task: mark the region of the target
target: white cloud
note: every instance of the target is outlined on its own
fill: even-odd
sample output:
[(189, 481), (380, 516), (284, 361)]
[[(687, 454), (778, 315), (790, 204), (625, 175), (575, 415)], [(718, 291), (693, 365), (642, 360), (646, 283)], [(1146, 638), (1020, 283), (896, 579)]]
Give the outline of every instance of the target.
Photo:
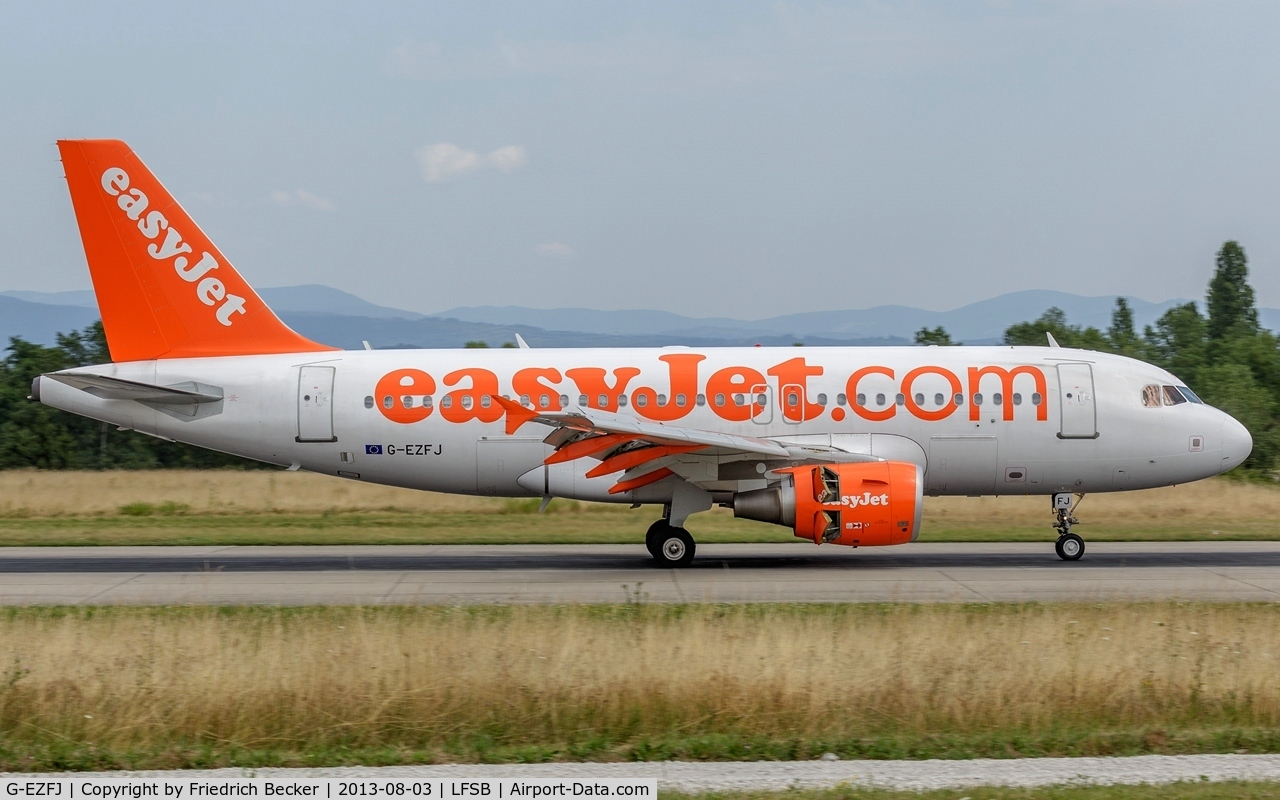
[(442, 182), (479, 169), (494, 168), (504, 172), (510, 172), (527, 164), (527, 154), (523, 146), (511, 145), (499, 148), (484, 156), (447, 142), (442, 142), (421, 148), (414, 152), (424, 179), (429, 183)]
[(503, 172), (509, 172), (525, 165), (527, 161), (527, 155), (525, 149), (520, 146), (512, 145), (500, 148), (490, 153), (487, 160), (494, 167)]
[(561, 258), (567, 258), (576, 255), (575, 251), (569, 246), (560, 242), (550, 242), (537, 245), (534, 250), (543, 255)]
[(271, 191), (271, 200), (278, 205), (285, 206), (301, 205), (318, 211), (331, 212), (336, 209), (336, 205), (328, 199), (303, 189), (298, 189), (293, 191), (275, 190)]

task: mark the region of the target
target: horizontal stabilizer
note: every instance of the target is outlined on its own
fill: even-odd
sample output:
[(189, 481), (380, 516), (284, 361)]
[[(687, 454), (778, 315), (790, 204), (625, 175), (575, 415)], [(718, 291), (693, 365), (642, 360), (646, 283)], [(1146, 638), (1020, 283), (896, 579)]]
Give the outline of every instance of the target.
[(46, 374), (42, 377), (62, 383), (103, 399), (118, 400), (127, 400), (164, 405), (190, 405), (220, 401), (224, 398), (222, 388), (194, 382), (186, 382), (170, 386), (160, 386), (105, 376), (83, 373), (63, 372)]

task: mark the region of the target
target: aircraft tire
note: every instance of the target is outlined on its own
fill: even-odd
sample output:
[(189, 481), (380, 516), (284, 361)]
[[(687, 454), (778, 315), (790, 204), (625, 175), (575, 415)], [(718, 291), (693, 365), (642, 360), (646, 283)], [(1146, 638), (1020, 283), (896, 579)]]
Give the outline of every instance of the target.
[(1055, 543), (1055, 551), (1060, 558), (1067, 561), (1077, 561), (1082, 557), (1085, 551), (1085, 544), (1081, 537), (1075, 534), (1069, 533), (1059, 537)]
[(692, 537), (685, 529), (664, 524), (664, 528), (659, 535), (654, 538), (655, 543), (654, 554), (655, 562), (660, 566), (666, 568), (680, 568), (688, 566), (693, 560), (696, 549), (696, 545)]
[(655, 560), (659, 560), (659, 538), (667, 532), (670, 528), (669, 524), (663, 518), (654, 522), (648, 529), (646, 533), (646, 547), (649, 553)]

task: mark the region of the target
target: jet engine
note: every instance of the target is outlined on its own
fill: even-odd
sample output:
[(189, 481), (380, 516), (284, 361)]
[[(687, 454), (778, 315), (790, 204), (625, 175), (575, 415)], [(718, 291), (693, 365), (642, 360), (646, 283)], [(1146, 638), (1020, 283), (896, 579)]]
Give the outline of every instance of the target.
[(923, 500), (923, 469), (914, 463), (883, 461), (792, 467), (774, 471), (784, 476), (779, 487), (735, 494), (733, 500), (734, 515), (793, 528), (795, 535), (821, 544), (827, 542), (850, 546), (871, 546), (899, 544), (915, 540), (919, 531)]

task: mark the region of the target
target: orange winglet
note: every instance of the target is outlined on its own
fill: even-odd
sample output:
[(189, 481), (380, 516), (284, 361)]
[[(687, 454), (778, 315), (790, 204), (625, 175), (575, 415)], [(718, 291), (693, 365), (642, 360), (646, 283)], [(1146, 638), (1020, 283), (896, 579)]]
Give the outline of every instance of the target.
[(659, 458), (700, 449), (705, 446), (699, 445), (662, 445), (642, 448), (625, 452), (606, 459), (586, 473), (586, 477), (593, 478), (629, 469)]
[(658, 481), (673, 474), (673, 471), (668, 468), (662, 468), (633, 479), (619, 482), (608, 490), (608, 494), (618, 494), (630, 491), (650, 484)]
[(584, 439), (565, 445), (547, 457), (543, 462), (547, 465), (575, 460), (579, 458), (598, 453), (615, 446), (634, 440), (639, 437), (626, 434), (605, 434)]
[(497, 395), (490, 395), (491, 399), (505, 409), (506, 422), (505, 431), (507, 435), (512, 435), (524, 424), (538, 416), (538, 412), (527, 408), (516, 402)]

